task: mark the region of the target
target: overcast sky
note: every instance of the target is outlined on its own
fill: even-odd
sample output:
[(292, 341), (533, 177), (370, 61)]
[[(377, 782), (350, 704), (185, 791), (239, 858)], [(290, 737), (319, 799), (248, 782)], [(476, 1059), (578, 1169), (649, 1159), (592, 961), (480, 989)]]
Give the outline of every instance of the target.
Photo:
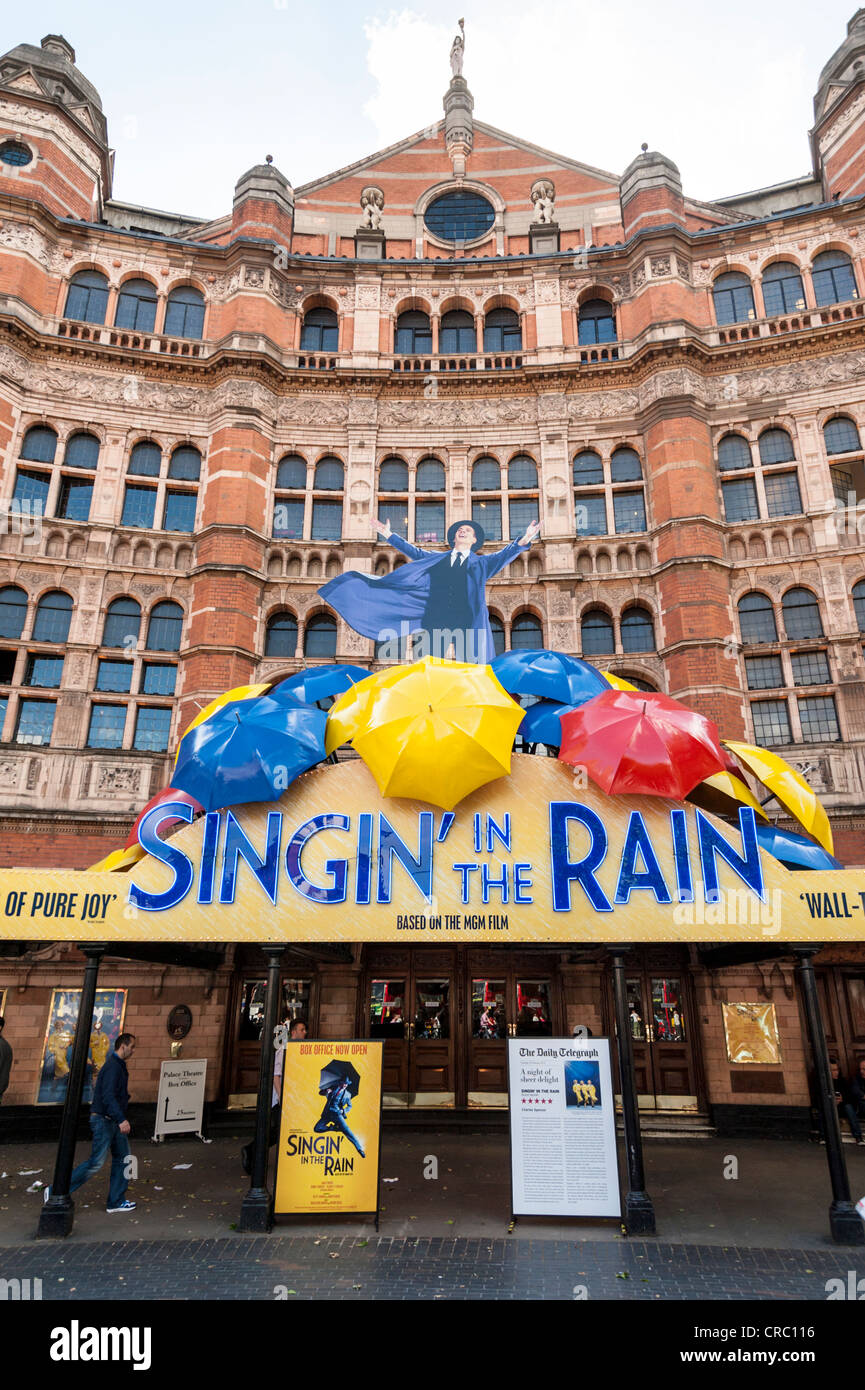
[(438, 120), (450, 75), (449, 48), (461, 14), (466, 22), (465, 76), (475, 99), (475, 118), (593, 166), (620, 174), (645, 141), (678, 163), (686, 193), (704, 199), (727, 196), (806, 174), (812, 165), (808, 138), (819, 71), (844, 38), (855, 5), (837, 0), (729, 0), (725, 6), (694, 0), (604, 0), (600, 3), (458, 0), (452, 18), (442, 23), (440, 8), (417, 3), (402, 10), (353, 0), (298, 4), (295, 0), (162, 0), (122, 7), (113, 0), (34, 0), (3, 19), (2, 51), (59, 31), (75, 46), (78, 66), (100, 92), (116, 156), (114, 196), (124, 201), (212, 218), (229, 211), (236, 178), (269, 153), (295, 186), (336, 170)]

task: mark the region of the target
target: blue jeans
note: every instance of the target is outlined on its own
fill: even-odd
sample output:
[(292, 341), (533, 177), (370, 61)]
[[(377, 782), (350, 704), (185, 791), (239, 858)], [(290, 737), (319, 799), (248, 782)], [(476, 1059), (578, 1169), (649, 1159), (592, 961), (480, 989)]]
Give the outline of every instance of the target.
[(112, 1156), (112, 1163), (107, 1207), (117, 1207), (124, 1200), (128, 1187), (128, 1179), (125, 1172), (125, 1159), (129, 1154), (130, 1148), (127, 1136), (121, 1133), (117, 1121), (91, 1113), (90, 1124), (93, 1137), (91, 1154), (89, 1159), (78, 1165), (72, 1172), (69, 1189), (71, 1194), (102, 1169), (109, 1148)]

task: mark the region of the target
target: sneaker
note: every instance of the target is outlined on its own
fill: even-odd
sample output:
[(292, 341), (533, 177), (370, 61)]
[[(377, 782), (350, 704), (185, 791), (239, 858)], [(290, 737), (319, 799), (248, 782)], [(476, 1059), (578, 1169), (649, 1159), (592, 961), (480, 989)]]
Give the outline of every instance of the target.
[(47, 1184), (43, 1192), (43, 1203), (46, 1205), (50, 1197), (51, 1191), (51, 1186)]
[(106, 1212), (110, 1213), (117, 1212), (130, 1212), (136, 1209), (136, 1205), (135, 1201), (125, 1200), (117, 1206), (106, 1208)]

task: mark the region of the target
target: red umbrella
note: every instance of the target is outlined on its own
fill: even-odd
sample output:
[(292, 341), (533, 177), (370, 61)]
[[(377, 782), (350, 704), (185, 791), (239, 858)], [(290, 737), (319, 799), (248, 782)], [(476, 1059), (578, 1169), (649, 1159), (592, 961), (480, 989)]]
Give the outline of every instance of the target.
[[(155, 795), (146, 805), (136, 819), (125, 845), (126, 848), (138, 844), (138, 827), (143, 817), (155, 807), (165, 802), (179, 802), (191, 806), (196, 814), (203, 813), (204, 807), (188, 793), (171, 787), (167, 787)], [(160, 828), (160, 838), (164, 838), (167, 831), (186, 823), (177, 818), (172, 818), (162, 822)]]
[(594, 781), (607, 793), (656, 795), (680, 800), (697, 784), (726, 766), (715, 723), (668, 697), (654, 692), (630, 692), (609, 689), (561, 718), (562, 742), (559, 758), (569, 764), (584, 766)]

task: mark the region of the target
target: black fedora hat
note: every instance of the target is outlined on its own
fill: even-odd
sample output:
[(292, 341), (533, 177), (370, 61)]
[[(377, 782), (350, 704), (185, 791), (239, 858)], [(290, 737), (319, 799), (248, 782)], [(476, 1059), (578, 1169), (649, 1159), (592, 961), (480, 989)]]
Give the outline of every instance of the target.
[(478, 523), (471, 519), (456, 521), (448, 528), (447, 535), (447, 543), (452, 549), (458, 530), (464, 525), (472, 528), (475, 533), (477, 538), (471, 549), (474, 552), (480, 549), (484, 543), (485, 539), (485, 533), (483, 527)]

